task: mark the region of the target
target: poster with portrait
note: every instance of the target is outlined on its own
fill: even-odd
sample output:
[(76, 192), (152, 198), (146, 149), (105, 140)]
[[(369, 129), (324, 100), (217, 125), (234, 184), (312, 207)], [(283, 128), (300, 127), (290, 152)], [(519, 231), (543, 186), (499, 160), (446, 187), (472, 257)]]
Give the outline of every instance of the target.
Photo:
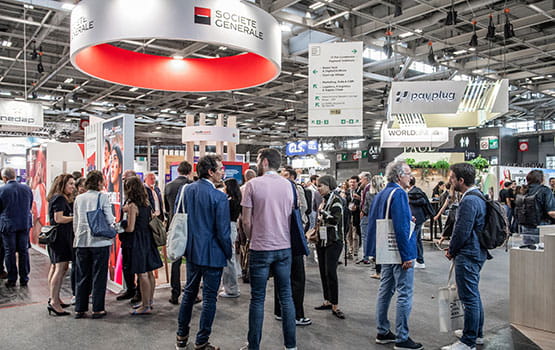
[[(102, 140), (101, 153), (97, 154), (97, 158), (100, 158), (100, 164), (98, 169), (104, 174), (104, 191), (109, 195), (110, 201), (113, 207), (113, 212), (117, 222), (121, 221), (122, 217), (123, 193), (123, 188), (122, 175), (125, 169), (133, 169), (134, 149), (134, 117), (130, 115), (122, 115), (106, 121), (102, 124)], [(117, 238), (111, 249), (109, 264), (109, 276), (111, 281), (121, 285), (122, 283), (122, 262), (120, 242)]]
[(32, 227), (30, 231), (30, 240), (31, 244), (38, 245), (38, 236), (42, 226), (46, 225), (47, 221), (48, 203), (46, 199), (47, 193), (47, 188), (46, 173), (47, 169), (46, 154), (46, 145), (42, 145), (27, 149), (26, 159), (27, 161), (27, 169), (26, 171), (28, 175), (27, 182), (33, 193), (32, 216)]

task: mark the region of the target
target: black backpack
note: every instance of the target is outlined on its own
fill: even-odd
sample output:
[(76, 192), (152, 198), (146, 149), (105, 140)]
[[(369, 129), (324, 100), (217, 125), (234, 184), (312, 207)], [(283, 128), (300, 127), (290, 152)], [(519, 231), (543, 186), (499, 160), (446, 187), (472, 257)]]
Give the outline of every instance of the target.
[(515, 201), (515, 214), (518, 224), (522, 225), (526, 227), (531, 227), (536, 228), (540, 223), (540, 218), (539, 211), (536, 205), (536, 196), (537, 192), (531, 194), (521, 195), (517, 195)]
[(472, 191), (467, 194), (477, 196), (484, 200), (486, 204), (485, 224), (481, 232), (478, 232), (478, 238), (483, 249), (494, 249), (503, 245), (507, 240), (510, 234), (508, 220), (505, 211), (500, 202), (489, 199), (486, 199), (482, 193), (478, 191)]

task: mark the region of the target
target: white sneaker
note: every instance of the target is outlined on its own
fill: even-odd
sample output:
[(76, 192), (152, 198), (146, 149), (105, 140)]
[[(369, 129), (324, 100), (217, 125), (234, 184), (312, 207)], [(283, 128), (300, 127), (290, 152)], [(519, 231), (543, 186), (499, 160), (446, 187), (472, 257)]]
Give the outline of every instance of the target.
[(223, 291), (219, 293), (219, 296), (223, 298), (238, 298), (240, 295), (240, 293), (234, 294), (229, 294), (224, 291)]
[(282, 321), (282, 317), (277, 315), (274, 315), (274, 318), (278, 321)]
[(305, 326), (310, 325), (312, 324), (312, 320), (309, 318), (302, 318), (300, 319), (296, 319), (296, 325), (299, 326)]
[(442, 347), (441, 350), (475, 350), (476, 348), (474, 347), (470, 347), (463, 343), (459, 341), (456, 342), (450, 345)]
[[(460, 339), (461, 338), (463, 334), (463, 330), (461, 329), (457, 329), (459, 330), (455, 330), (454, 333), (455, 336)], [(476, 340), (476, 344), (479, 345), (483, 345), (484, 343), (484, 338), (482, 337), (477, 337)]]
[(421, 263), (415, 262), (415, 269), (424, 269), (426, 268), (425, 263)]

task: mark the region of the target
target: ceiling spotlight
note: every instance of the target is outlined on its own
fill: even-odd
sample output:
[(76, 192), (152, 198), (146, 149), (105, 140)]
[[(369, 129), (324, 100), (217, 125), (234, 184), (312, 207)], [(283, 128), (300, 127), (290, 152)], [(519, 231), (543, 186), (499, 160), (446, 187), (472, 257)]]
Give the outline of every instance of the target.
[(8, 40), (4, 40), (1, 42), (1, 46), (6, 47), (10, 47), (14, 44), (10, 41)]
[(452, 0), (451, 5), (451, 7), (447, 14), (446, 20), (445, 21), (445, 25), (455, 25), (457, 22), (457, 11), (454, 10), (454, 5)]
[(40, 75), (41, 74), (44, 72), (44, 68), (42, 62), (39, 62), (37, 65), (37, 71)]
[(401, 0), (395, 0), (394, 3), (395, 8), (394, 17), (397, 17), (402, 15), (403, 14), (402, 9)]
[(133, 87), (129, 89), (129, 91), (134, 92), (135, 92), (139, 89), (137, 87)]
[(69, 84), (73, 82), (73, 78), (68, 78), (64, 80), (65, 85), (66, 84)]
[(249, 107), (254, 105), (254, 103), (248, 103), (243, 106), (245, 107)]
[(300, 91), (296, 91), (295, 94), (301, 94), (305, 92), (302, 90), (298, 90)]
[(287, 113), (295, 111), (295, 109), (293, 108), (288, 109), (284, 110), (285, 113)]
[(172, 58), (175, 60), (180, 60), (184, 59), (184, 56), (180, 55), (175, 54), (177, 55), (172, 55)]
[(385, 33), (385, 42), (383, 48), (383, 50), (385, 54), (388, 58), (391, 58), (393, 55), (393, 50), (392, 46), (391, 37), (393, 34), (393, 32), (389, 29), (387, 29)]
[(438, 63), (435, 58), (435, 56), (432, 45), (433, 45), (431, 41), (428, 44), (429, 48), (429, 52), (427, 57), (428, 63), (429, 64), (433, 66), (437, 66), (438, 64)]
[(472, 21), (473, 29), (473, 34), (470, 41), (469, 46), (473, 47), (477, 47), (478, 45), (478, 38), (476, 32), (476, 23), (478, 23), (474, 20)]
[(495, 26), (493, 22), (493, 16), (491, 13), (489, 16), (489, 23), (488, 25), (486, 39), (491, 40), (493, 40), (495, 37)]
[(196, 99), (199, 101), (201, 101), (207, 99), (207, 97), (205, 96), (203, 96)]
[(504, 9), (505, 15), (504, 35), (505, 39), (507, 39), (511, 38), (515, 36), (515, 34), (513, 26), (510, 22), (509, 17), (510, 10), (511, 9), (508, 8)]

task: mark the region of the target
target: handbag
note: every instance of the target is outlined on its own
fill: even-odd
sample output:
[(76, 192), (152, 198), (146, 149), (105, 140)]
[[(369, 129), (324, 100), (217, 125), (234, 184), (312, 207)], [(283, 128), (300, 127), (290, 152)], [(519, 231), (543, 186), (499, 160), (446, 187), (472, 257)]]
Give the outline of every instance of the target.
[(185, 253), (188, 239), (188, 228), (187, 224), (188, 218), (188, 214), (184, 211), (183, 204), (184, 193), (187, 185), (184, 185), (180, 190), (174, 216), (171, 221), (168, 231), (167, 238), (167, 254), (169, 259), (173, 262), (182, 258)]
[(464, 313), (462, 304), (459, 298), (457, 288), (455, 283), (451, 283), (452, 274), (454, 269), (454, 263), (452, 263), (450, 269), (447, 286), (439, 288), (438, 299), (438, 311), (440, 332), (450, 332), (454, 330), (463, 328), (464, 320)]
[[(397, 244), (396, 234), (394, 229), (393, 220), (389, 218), (389, 212), (393, 195), (398, 188), (394, 188), (391, 192), (388, 198), (386, 206), (386, 214), (384, 219), (376, 219), (376, 264), (402, 264), (401, 258)], [(415, 225), (411, 220), (410, 225), (410, 233), (409, 240), (412, 235)]]
[(97, 200), (97, 207), (95, 210), (86, 212), (88, 223), (93, 237), (100, 237), (112, 239), (117, 235), (116, 231), (108, 222), (100, 205), (100, 201), (101, 193), (99, 193)]
[(152, 216), (151, 220), (149, 222), (149, 226), (151, 230), (153, 239), (157, 247), (165, 246), (167, 241), (167, 233), (164, 227), (164, 224), (162, 220), (161, 220), (156, 216)]
[(57, 237), (57, 225), (52, 225), (54, 226), (45, 226), (41, 227), (41, 232), (39, 233), (38, 240), (39, 244), (47, 245), (51, 244), (55, 242)]
[(298, 203), (297, 190), (295, 184), (291, 182), (292, 189), (293, 191), (294, 207), (291, 213), (290, 222), (290, 226), (291, 248), (292, 256), (300, 256), (304, 255), (308, 256), (310, 252), (309, 251), (304, 229), (302, 222), (302, 218)]

